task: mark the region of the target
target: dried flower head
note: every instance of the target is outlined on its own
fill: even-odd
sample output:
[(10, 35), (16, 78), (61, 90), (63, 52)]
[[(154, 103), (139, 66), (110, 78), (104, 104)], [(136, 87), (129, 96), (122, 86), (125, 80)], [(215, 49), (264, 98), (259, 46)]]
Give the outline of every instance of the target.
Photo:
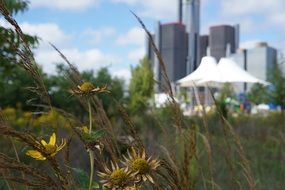
[(126, 168), (121, 168), (115, 163), (114, 165), (112, 161), (111, 164), (111, 169), (110, 169), (105, 165), (103, 165), (105, 171), (103, 172), (98, 172), (98, 176), (103, 179), (99, 181), (104, 185), (102, 186), (104, 186), (111, 189), (112, 190), (126, 190), (132, 188), (130, 187), (134, 187), (133, 182), (134, 174)]
[(136, 176), (140, 182), (141, 180), (145, 181), (149, 181), (152, 183), (154, 183), (153, 179), (151, 175), (160, 165), (160, 161), (150, 158), (152, 157), (147, 158), (145, 151), (146, 150), (142, 150), (141, 153), (133, 148), (132, 147), (131, 152), (131, 154), (129, 150), (128, 153), (128, 158), (124, 157), (125, 159), (126, 160), (122, 163), (126, 166), (134, 173), (136, 173)]
[(90, 82), (85, 82), (82, 84), (77, 86), (77, 89), (73, 89), (72, 92), (72, 93), (80, 95), (89, 95), (97, 93), (101, 93), (105, 92), (106, 93), (111, 93), (107, 90), (107, 86), (105, 85), (102, 87), (96, 87)]
[[(57, 134), (53, 133), (50, 138), (49, 142), (48, 144), (45, 140), (41, 140), (40, 142), (45, 149), (44, 148), (44, 153), (52, 157), (56, 155), (65, 145), (66, 144), (66, 140), (64, 139), (62, 139), (62, 141), (60, 145), (58, 146), (56, 143), (56, 135)], [(37, 160), (46, 160), (46, 157), (40, 152), (36, 150), (28, 150), (25, 154)]]

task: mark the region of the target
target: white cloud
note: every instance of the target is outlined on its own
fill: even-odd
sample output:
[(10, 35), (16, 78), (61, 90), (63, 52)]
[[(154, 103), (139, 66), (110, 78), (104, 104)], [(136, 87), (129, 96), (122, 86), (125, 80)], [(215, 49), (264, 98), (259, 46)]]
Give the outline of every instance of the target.
[(132, 61), (136, 63), (138, 63), (140, 59), (142, 59), (145, 55), (146, 51), (145, 53), (145, 49), (144, 47), (140, 47), (140, 48), (133, 50), (128, 53), (128, 58)]
[(113, 2), (120, 3), (124, 3), (130, 5), (134, 5), (140, 1), (136, 0), (112, 0)]
[(99, 0), (30, 0), (31, 6), (32, 8), (41, 7), (45, 7), (57, 9), (66, 10), (82, 10), (86, 9), (90, 7), (98, 4)]
[[(85, 51), (81, 51), (75, 48), (69, 48), (67, 49), (62, 49), (61, 52), (66, 56), (69, 61), (77, 66), (80, 71), (90, 69), (96, 70), (102, 67), (107, 66), (111, 64), (117, 64), (121, 62), (120, 58), (116, 57), (116, 56), (105, 53), (97, 49), (90, 49)], [(37, 62), (43, 66), (44, 71), (48, 72), (49, 73), (53, 73), (55, 70), (55, 63), (60, 63), (64, 62), (57, 52), (55, 50), (51, 49), (52, 50), (44, 51), (37, 51), (35, 57)]]
[(116, 43), (120, 45), (143, 45), (145, 42), (146, 38), (145, 33), (142, 28), (137, 27), (133, 27), (135, 28), (132, 28), (126, 33), (118, 37)]
[[(33, 24), (26, 22), (22, 22), (24, 23), (19, 23), (19, 25), (24, 33), (34, 36), (36, 36), (40, 38), (39, 44), (39, 48), (41, 49), (50, 48), (49, 42), (54, 44), (55, 45), (60, 48), (67, 47), (72, 36), (73, 35), (66, 34), (57, 24), (53, 23), (47, 23)], [(6, 20), (0, 19), (0, 26), (7, 28), (13, 28)]]
[(1, 18), (0, 21), (0, 26), (6, 28), (12, 28), (12, 27), (5, 19)]
[(144, 16), (151, 17), (158, 19), (160, 18), (163, 19), (175, 19), (177, 10), (178, 3), (174, 0), (145, 0), (144, 3), (144, 9), (141, 14)]
[(110, 27), (101, 27), (103, 28), (95, 29), (90, 29), (90, 28), (85, 30), (82, 34), (84, 38), (86, 38), (89, 44), (97, 44), (101, 42), (105, 39), (111, 37), (115, 35), (116, 31), (114, 28)]
[(127, 83), (127, 85), (130, 80), (131, 76), (131, 72), (129, 68), (124, 68), (126, 69), (120, 69), (115, 71), (111, 71), (111, 73), (112, 75), (117, 77), (119, 78), (123, 78)]
[[(277, 12), (275, 13), (271, 15), (270, 15), (268, 19), (271, 24), (278, 26), (285, 31), (285, 27), (281, 27), (285, 25), (285, 13), (283, 12)], [(285, 10), (285, 7), (284, 8)]]
[[(67, 57), (69, 61), (77, 66), (80, 71), (90, 69), (97, 70), (102, 67), (107, 66), (111, 64), (118, 64), (123, 62), (120, 57), (115, 55), (103, 52), (98, 49), (94, 49), (80, 50), (71, 46), (71, 42), (72, 36), (64, 32), (57, 24), (53, 23), (49, 23), (33, 24), (27, 22), (19, 24), (23, 31), (23, 32), (31, 35), (35, 35), (41, 38), (40, 45), (35, 51), (35, 56), (36, 62), (42, 65), (44, 71), (50, 74), (55, 74), (55, 64), (65, 62), (60, 56), (47, 42), (50, 42), (57, 46), (63, 54)], [(114, 35), (115, 31), (113, 28), (106, 27), (96, 30), (89, 29), (80, 33), (86, 35), (89, 39), (89, 41), (98, 42), (104, 38), (110, 36)], [(8, 23), (1, 19), (0, 20), (0, 25), (4, 27), (11, 27)]]
[(137, 11), (140, 16), (143, 16), (156, 19), (175, 19), (176, 15), (177, 8), (178, 4), (176, 0), (110, 0), (116, 3), (124, 3), (128, 5), (133, 6), (138, 9), (137, 10)]
[(241, 23), (245, 19), (250, 20), (248, 19), (254, 20), (245, 27), (250, 28), (257, 28), (257, 30), (272, 27), (272, 26), (279, 27), (285, 24), (285, 16), (284, 12), (285, 6), (284, 0), (247, 0), (245, 4), (244, 1), (238, 0), (220, 0), (222, 11), (224, 18), (230, 17), (233, 18), (239, 18)]
[(25, 23), (21, 23), (20, 26), (22, 28), (23, 32), (31, 35), (35, 35), (41, 38), (41, 48), (48, 47), (48, 42), (50, 42), (54, 44), (59, 47), (63, 47), (65, 43), (66, 44), (67, 44), (71, 37), (71, 36), (64, 33), (57, 24), (53, 23), (29, 24), (31, 23), (23, 22)]
[(237, 15), (251, 14), (260, 13), (266, 13), (271, 12), (271, 13), (284, 10), (285, 6), (284, 0), (247, 0), (246, 3), (244, 1), (238, 0), (221, 0), (221, 4), (224, 12), (228, 13), (226, 14)]

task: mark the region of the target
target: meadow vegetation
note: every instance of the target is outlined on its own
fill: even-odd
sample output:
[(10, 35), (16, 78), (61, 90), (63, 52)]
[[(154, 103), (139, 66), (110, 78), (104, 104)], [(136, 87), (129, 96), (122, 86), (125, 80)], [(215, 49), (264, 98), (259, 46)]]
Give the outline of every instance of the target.
[[(169, 104), (162, 108), (157, 108), (150, 103), (153, 93), (153, 82), (149, 61), (144, 58), (137, 67), (132, 69), (132, 77), (127, 96), (124, 92), (123, 81), (111, 76), (106, 67), (96, 72), (90, 71), (80, 72), (54, 45), (50, 45), (63, 59), (63, 63), (57, 65), (57, 74), (47, 76), (35, 62), (31, 48), (36, 46), (38, 38), (24, 35), (12, 15), (27, 7), (17, 0), (12, 1), (0, 1), (0, 13), (11, 24), (12, 30), (1, 27), (2, 51), (0, 70), (0, 109), (0, 189), (106, 189), (117, 190), (160, 189), (164, 190), (225, 189), (282, 189), (285, 185), (284, 178), (285, 176), (284, 112), (276, 112), (265, 115), (249, 115), (242, 113), (234, 117), (229, 114), (226, 119), (219, 106), (210, 113), (188, 117), (183, 115), (178, 104), (174, 99), (169, 80), (160, 54), (154, 44), (151, 36), (140, 19), (134, 15), (144, 29), (152, 44), (153, 49), (160, 62), (163, 76), (166, 82), (164, 88), (170, 96)], [(12, 38), (6, 38), (8, 34)]]

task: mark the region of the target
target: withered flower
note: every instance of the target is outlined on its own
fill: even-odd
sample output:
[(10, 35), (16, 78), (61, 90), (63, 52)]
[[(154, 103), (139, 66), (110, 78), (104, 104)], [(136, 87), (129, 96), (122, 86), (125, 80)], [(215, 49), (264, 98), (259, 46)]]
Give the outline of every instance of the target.
[(153, 159), (150, 157), (147, 158), (145, 151), (146, 150), (142, 150), (141, 153), (133, 148), (132, 147), (131, 152), (128, 149), (128, 157), (127, 159), (124, 155), (125, 161), (122, 163), (126, 166), (134, 173), (136, 173), (136, 176), (140, 182), (141, 180), (145, 181), (149, 181), (152, 183), (154, 183), (154, 181), (151, 175), (160, 165), (160, 161), (156, 159)]
[(77, 86), (77, 88), (72, 90), (72, 93), (79, 95), (85, 96), (87, 95), (91, 95), (97, 93), (109, 93), (111, 92), (107, 90), (107, 85), (105, 85), (102, 87), (96, 87), (90, 82), (85, 82), (82, 84)]
[(103, 172), (98, 172), (98, 176), (103, 179), (100, 180), (100, 181), (103, 185), (104, 186), (111, 189), (112, 190), (127, 190), (131, 189), (135, 187), (133, 183), (134, 175), (136, 174), (134, 174), (126, 168), (120, 168), (118, 165), (118, 164), (111, 162), (111, 169), (109, 169), (104, 163), (103, 167), (105, 171)]

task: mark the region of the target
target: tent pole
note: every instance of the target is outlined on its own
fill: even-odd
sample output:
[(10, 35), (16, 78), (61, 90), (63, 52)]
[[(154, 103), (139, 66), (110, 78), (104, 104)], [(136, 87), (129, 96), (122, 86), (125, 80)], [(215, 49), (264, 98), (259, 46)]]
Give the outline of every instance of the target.
[(199, 97), (197, 90), (197, 88), (195, 84), (196, 83), (192, 83), (194, 84), (193, 90), (194, 88), (194, 93), (198, 107), (199, 106), (201, 105)]

